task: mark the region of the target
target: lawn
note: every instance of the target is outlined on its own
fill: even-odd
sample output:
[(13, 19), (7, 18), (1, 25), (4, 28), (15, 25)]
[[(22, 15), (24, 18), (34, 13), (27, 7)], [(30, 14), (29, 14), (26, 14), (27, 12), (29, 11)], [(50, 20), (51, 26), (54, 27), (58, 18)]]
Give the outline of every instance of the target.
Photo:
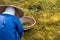
[(9, 5), (14, 5), (18, 7), (22, 10), (23, 10), (23, 11), (25, 15), (26, 16), (30, 16), (36, 20), (36, 24), (32, 27), (33, 28), (29, 30), (24, 32), (24, 36), (20, 39), (23, 40), (60, 40), (60, 0), (3, 0), (5, 1), (0, 0), (0, 5), (4, 4)]

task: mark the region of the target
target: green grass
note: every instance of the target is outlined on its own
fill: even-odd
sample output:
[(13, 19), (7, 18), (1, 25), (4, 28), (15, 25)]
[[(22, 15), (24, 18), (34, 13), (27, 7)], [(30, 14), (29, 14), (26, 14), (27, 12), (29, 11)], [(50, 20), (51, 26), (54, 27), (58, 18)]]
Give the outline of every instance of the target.
[(60, 40), (60, 1), (58, 0), (26, 0), (28, 1), (24, 0), (18, 0), (20, 1), (15, 0), (11, 1), (6, 0), (8, 1), (4, 0), (6, 1), (1, 1), (0, 5), (1, 4), (4, 4), (9, 5), (7, 4), (11, 5), (10, 4), (14, 5), (18, 7), (24, 11), (25, 16), (32, 16), (30, 17), (35, 18), (36, 22), (36, 23), (31, 30), (26, 31), (25, 30), (24, 35), (21, 40)]

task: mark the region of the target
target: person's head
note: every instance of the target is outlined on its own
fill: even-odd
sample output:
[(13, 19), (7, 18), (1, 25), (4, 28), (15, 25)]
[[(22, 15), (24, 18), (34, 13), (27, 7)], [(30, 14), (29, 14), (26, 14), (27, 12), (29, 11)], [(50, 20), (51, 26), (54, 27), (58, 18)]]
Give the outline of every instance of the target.
[(3, 13), (4, 14), (16, 15), (15, 14), (15, 9), (12, 7), (7, 7)]

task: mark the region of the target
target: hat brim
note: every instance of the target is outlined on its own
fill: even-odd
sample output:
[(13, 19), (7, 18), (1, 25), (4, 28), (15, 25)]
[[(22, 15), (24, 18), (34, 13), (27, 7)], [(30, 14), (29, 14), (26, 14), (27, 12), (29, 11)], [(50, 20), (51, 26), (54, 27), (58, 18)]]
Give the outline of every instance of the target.
[(24, 12), (20, 9), (15, 6), (11, 5), (0, 5), (0, 13), (1, 13), (5, 11), (5, 8), (10, 7), (16, 8), (15, 9), (15, 15), (20, 18), (24, 16)]

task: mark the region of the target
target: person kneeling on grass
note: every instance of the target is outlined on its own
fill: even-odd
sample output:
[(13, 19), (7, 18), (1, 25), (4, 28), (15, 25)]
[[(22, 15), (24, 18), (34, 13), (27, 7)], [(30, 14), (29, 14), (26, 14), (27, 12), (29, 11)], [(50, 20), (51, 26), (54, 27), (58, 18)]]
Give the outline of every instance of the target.
[(0, 15), (0, 40), (20, 40), (24, 32), (23, 29), (22, 25), (19, 19), (15, 16), (14, 17), (15, 13), (15, 9), (12, 7), (7, 7), (3, 13), (1, 14)]

